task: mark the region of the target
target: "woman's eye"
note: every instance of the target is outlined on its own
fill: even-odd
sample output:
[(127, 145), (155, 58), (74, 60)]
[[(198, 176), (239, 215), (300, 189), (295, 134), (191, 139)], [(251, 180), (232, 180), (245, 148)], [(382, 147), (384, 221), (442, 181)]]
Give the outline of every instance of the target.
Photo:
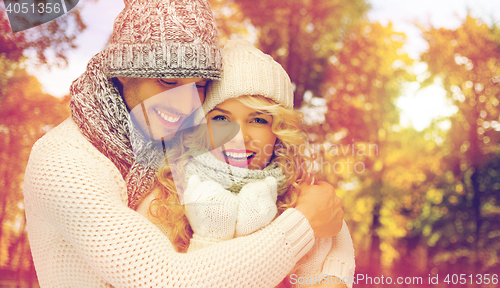
[(268, 124), (268, 121), (262, 118), (256, 118), (252, 120), (253, 122), (263, 124)]
[(229, 121), (225, 116), (219, 115), (214, 117), (213, 116), (212, 120), (217, 121)]

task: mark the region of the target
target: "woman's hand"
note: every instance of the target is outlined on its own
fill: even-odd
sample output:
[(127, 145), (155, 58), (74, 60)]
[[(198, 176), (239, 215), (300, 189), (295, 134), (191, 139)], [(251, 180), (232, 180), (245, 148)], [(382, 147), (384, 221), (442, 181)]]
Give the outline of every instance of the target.
[(199, 237), (207, 238), (218, 241), (231, 239), (234, 237), (238, 208), (238, 201), (237, 197), (227, 190), (223, 188), (220, 184), (213, 181), (201, 181), (198, 175), (193, 175), (189, 180), (184, 195), (185, 213), (195, 234)]
[(237, 197), (239, 201), (238, 210), (238, 215), (236, 225), (236, 237), (244, 236), (254, 232), (268, 225), (275, 217), (277, 213), (277, 208), (276, 204), (277, 196), (277, 180), (273, 177), (267, 177), (266, 179), (244, 185)]
[(300, 186), (301, 190), (297, 202), (295, 209), (299, 210), (308, 220), (314, 232), (314, 237), (325, 238), (329, 238), (335, 236), (342, 228), (344, 213), (341, 200), (335, 193), (333, 186), (328, 183), (320, 180), (317, 185), (311, 185), (304, 183)]

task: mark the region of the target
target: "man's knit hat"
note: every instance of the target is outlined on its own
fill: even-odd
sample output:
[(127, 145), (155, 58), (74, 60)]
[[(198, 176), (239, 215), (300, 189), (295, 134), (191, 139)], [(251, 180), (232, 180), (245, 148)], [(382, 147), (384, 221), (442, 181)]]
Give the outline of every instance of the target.
[(271, 56), (263, 53), (246, 40), (240, 39), (227, 41), (222, 53), (223, 61), (223, 71), (221, 80), (212, 82), (208, 89), (207, 98), (202, 106), (205, 113), (209, 112), (217, 105), (228, 99), (246, 95), (260, 95), (273, 100), (277, 103), (288, 109), (293, 109), (293, 87), (289, 77), (281, 65), (274, 60)]
[(113, 32), (109, 43), (101, 53), (107, 66), (106, 75), (110, 78), (120, 76), (125, 77), (148, 78), (198, 78), (219, 79), (222, 69), (222, 62), (220, 49), (218, 45), (218, 33), (211, 9), (206, 0), (125, 0), (125, 7), (115, 20)]

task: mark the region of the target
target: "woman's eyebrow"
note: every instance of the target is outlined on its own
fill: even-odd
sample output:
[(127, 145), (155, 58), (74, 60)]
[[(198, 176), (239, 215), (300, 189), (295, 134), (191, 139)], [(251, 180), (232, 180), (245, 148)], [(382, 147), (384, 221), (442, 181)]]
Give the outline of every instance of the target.
[(216, 110), (221, 112), (227, 114), (231, 115), (232, 113), (229, 111), (216, 107), (212, 110), (214, 111)]
[(272, 116), (268, 113), (263, 112), (259, 111), (258, 111), (251, 113), (248, 115), (250, 117), (262, 115)]

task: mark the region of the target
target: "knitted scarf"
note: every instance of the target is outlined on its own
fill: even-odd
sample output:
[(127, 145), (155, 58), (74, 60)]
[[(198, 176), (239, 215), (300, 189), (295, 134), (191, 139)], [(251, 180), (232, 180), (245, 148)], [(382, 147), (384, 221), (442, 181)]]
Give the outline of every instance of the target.
[(185, 176), (187, 181), (192, 175), (198, 175), (201, 181), (211, 180), (220, 184), (226, 189), (237, 194), (244, 185), (250, 183), (265, 179), (265, 178), (270, 176), (276, 178), (278, 185), (278, 196), (279, 196), (285, 193), (289, 187), (286, 183), (286, 177), (281, 167), (279, 167), (277, 163), (272, 162), (262, 170), (253, 170), (245, 168), (236, 167), (221, 161), (216, 158), (210, 153), (205, 153), (192, 158), (185, 168)]
[(82, 134), (104, 155), (113, 162), (122, 175), (127, 185), (129, 207), (135, 210), (156, 181), (156, 174), (157, 168), (164, 159), (163, 149), (160, 142), (146, 139), (133, 124), (131, 117), (123, 100), (115, 86), (106, 76), (102, 53), (98, 53), (90, 60), (85, 73), (72, 83), (70, 91), (71, 97), (70, 106), (72, 117)]

